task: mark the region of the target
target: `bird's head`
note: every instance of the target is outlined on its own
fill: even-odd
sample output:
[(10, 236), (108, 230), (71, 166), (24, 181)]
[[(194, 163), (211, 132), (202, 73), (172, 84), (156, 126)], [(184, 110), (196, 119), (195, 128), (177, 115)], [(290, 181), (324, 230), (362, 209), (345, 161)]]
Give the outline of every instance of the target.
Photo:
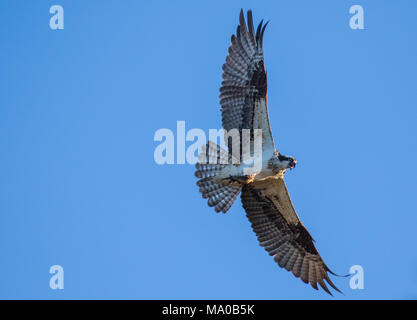
[(276, 171), (282, 171), (288, 169), (293, 169), (296, 165), (297, 162), (296, 159), (290, 156), (287, 156), (279, 154), (277, 156), (272, 159), (272, 166), (275, 172)]

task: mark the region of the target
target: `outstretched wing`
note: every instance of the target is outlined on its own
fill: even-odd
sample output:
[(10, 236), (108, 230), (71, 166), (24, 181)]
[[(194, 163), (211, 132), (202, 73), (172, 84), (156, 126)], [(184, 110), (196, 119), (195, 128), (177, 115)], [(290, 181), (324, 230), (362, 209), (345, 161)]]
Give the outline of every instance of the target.
[(260, 243), (281, 267), (291, 272), (305, 283), (309, 283), (314, 289), (318, 289), (317, 282), (327, 293), (331, 294), (324, 281), (325, 279), (332, 288), (340, 292), (329, 278), (328, 272), (333, 274), (323, 261), (314, 244), (313, 239), (299, 219), (294, 209), (284, 181), (281, 177), (277, 179), (269, 179), (257, 182), (244, 186), (241, 197), (243, 206)]
[(267, 22), (264, 26), (262, 21), (261, 21), (255, 34), (253, 23), (252, 13), (250, 9), (247, 14), (248, 26), (246, 24), (242, 9), (240, 15), (240, 23), (237, 28), (236, 35), (232, 35), (229, 49), (229, 53), (223, 66), (223, 77), (222, 86), (220, 90), (220, 100), (222, 115), (222, 122), (223, 128), (227, 131), (237, 128), (242, 138), (242, 129), (262, 129), (263, 149), (268, 149), (275, 150), (274, 144), (270, 127), (267, 106), (267, 77), (264, 66), (263, 45), (263, 37)]

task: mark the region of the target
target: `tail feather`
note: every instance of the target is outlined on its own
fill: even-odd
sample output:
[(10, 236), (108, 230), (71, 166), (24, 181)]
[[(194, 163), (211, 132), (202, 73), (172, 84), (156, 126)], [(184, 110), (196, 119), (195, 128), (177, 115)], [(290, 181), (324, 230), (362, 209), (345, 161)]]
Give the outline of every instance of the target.
[[(229, 185), (225, 182), (218, 182), (213, 179), (220, 173), (222, 169), (228, 165), (228, 161), (224, 161), (229, 158), (227, 151), (226, 151), (215, 144), (211, 142), (209, 142), (206, 147), (206, 152), (204, 151), (199, 155), (200, 160), (205, 159), (210, 159), (203, 156), (208, 156), (209, 151), (210, 152), (216, 151), (215, 157), (211, 153), (211, 161), (207, 163), (207, 160), (202, 163), (196, 163), (196, 169), (195, 176), (200, 179), (196, 182), (203, 197), (203, 198), (208, 199), (208, 205), (214, 208), (216, 212), (221, 212), (226, 213), (230, 208), (236, 199), (240, 192), (242, 187), (234, 185)], [(214, 158), (217, 163), (212, 163)]]

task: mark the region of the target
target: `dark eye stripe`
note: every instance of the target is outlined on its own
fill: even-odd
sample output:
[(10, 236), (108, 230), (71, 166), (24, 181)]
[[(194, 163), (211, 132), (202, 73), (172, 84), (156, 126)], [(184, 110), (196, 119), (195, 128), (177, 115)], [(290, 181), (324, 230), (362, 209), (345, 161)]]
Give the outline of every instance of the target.
[(286, 161), (284, 160), (290, 161), (290, 158), (282, 155), (279, 155), (278, 157), (280, 161)]

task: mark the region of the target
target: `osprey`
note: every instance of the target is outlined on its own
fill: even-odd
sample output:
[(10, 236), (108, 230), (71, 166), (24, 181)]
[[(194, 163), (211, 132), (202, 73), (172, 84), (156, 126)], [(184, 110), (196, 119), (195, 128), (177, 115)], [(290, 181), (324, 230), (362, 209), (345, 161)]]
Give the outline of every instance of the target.
[[(220, 100), (222, 116), (222, 125), (225, 132), (236, 131), (239, 135), (239, 143), (232, 146), (228, 143), (228, 152), (213, 142), (208, 143), (200, 154), (195, 174), (198, 179), (197, 184), (203, 197), (208, 199), (208, 205), (214, 207), (215, 211), (226, 213), (240, 193), (243, 207), (259, 242), (281, 267), (286, 269), (317, 290), (319, 284), (327, 293), (331, 294), (324, 280), (334, 289), (340, 292), (330, 279), (328, 273), (335, 275), (326, 265), (316, 249), (313, 239), (300, 220), (294, 208), (284, 181), (286, 171), (295, 167), (297, 162), (293, 157), (283, 155), (278, 152), (273, 141), (269, 120), (267, 104), (267, 77), (264, 66), (263, 37), (267, 23), (260, 22), (255, 33), (251, 9), (247, 13), (247, 26), (241, 9), (236, 35), (232, 35), (227, 57), (223, 69), (223, 79), (220, 91)], [(261, 165), (259, 169), (249, 174), (247, 170), (251, 164), (243, 160), (249, 156), (251, 151), (242, 151), (247, 145), (256, 144), (254, 131), (261, 132), (262, 151), (254, 154)], [(244, 130), (250, 130), (250, 134), (245, 138)], [(207, 155), (213, 160), (207, 163)]]

